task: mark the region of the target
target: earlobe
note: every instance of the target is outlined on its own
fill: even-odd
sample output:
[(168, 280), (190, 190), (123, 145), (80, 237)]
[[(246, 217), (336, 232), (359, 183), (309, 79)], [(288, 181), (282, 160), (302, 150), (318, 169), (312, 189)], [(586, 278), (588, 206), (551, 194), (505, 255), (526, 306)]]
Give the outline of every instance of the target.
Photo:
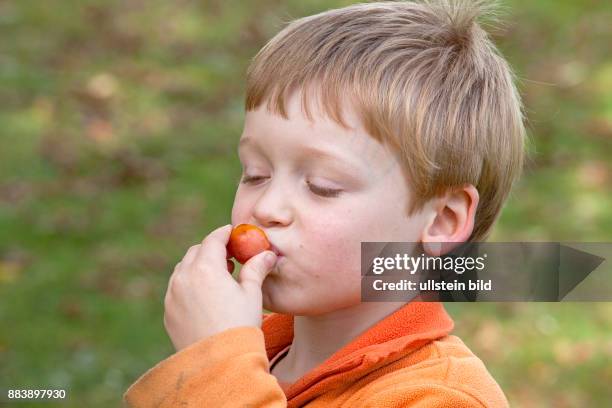
[(439, 256), (448, 251), (443, 252), (442, 243), (438, 242), (429, 242), (423, 241), (422, 244), (423, 247), (425, 252), (428, 256)]
[(474, 227), (474, 221), (479, 199), (479, 193), (473, 185), (469, 184), (449, 192), (439, 200), (433, 213), (423, 231), (421, 240), (424, 248), (427, 253), (432, 256), (439, 256), (450, 251), (460, 243), (465, 242), (469, 239)]
[(432, 256), (439, 256), (445, 252), (443, 246), (445, 240), (441, 237), (445, 236), (444, 227), (448, 220), (444, 219), (444, 215), (446, 198), (436, 199), (432, 202), (430, 202), (430, 208), (428, 218), (422, 232), (421, 241), (423, 248), (427, 255)]

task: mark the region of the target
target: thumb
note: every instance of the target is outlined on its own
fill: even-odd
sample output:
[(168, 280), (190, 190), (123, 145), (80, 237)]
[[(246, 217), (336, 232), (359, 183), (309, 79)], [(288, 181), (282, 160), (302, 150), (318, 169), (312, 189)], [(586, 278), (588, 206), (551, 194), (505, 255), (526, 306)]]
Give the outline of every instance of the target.
[(241, 269), (238, 281), (243, 288), (248, 292), (255, 291), (261, 293), (261, 287), (265, 278), (275, 264), (277, 259), (277, 257), (275, 253), (271, 251), (265, 251), (248, 260)]

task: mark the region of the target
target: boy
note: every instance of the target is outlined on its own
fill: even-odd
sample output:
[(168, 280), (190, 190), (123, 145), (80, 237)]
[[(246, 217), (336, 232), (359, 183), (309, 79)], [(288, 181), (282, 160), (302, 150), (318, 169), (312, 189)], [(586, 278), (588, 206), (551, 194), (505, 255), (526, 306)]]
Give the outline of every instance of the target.
[[(129, 405), (139, 407), (383, 407), (507, 407), (506, 397), (480, 360), (451, 332), (453, 323), (439, 302), (360, 302), (360, 242), (365, 241), (419, 241), (431, 256), (451, 250), (454, 243), (439, 248), (439, 242), (456, 243), (485, 239), (522, 165), (524, 132), (521, 108), (509, 68), (476, 21), (483, 6), (474, 3), (436, 4), (393, 2), (356, 5), (300, 19), (287, 26), (257, 54), (248, 72), (245, 127), (238, 147), (243, 173), (232, 211), (232, 224), (251, 223), (263, 228), (274, 247), (247, 261), (236, 282), (228, 272), (225, 247), (232, 227), (228, 225), (211, 232), (200, 245), (192, 246), (175, 269), (166, 294), (164, 324), (177, 352), (143, 375), (124, 395)], [(262, 307), (275, 312), (262, 320)]]

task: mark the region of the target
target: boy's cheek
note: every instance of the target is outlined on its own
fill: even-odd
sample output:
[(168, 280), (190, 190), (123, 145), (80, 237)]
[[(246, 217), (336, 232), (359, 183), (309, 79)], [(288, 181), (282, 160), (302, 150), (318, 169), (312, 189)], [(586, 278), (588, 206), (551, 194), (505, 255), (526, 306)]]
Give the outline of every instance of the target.
[(308, 242), (312, 244), (311, 250), (313, 253), (313, 258), (324, 264), (319, 266), (324, 270), (332, 269), (338, 271), (359, 268), (360, 262), (360, 249), (361, 245), (358, 236), (355, 236), (354, 231), (350, 223), (346, 224), (331, 221), (325, 222), (317, 223), (309, 233)]
[(242, 223), (248, 223), (249, 219), (250, 219), (249, 214), (248, 207), (245, 202), (245, 201), (240, 199), (237, 195), (232, 208), (231, 217), (231, 224), (235, 226)]

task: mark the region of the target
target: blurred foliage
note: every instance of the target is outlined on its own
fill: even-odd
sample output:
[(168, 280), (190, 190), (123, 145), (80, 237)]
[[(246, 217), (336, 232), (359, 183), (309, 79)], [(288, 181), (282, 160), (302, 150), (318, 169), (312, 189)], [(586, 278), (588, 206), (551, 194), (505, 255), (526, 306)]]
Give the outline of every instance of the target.
[[(48, 1), (0, 1), (0, 386), (66, 388), (70, 399), (61, 406), (116, 406), (124, 390), (142, 373), (173, 351), (162, 324), (164, 294), (170, 272), (189, 246), (201, 240), (212, 228), (228, 222), (240, 166), (235, 153), (243, 117), (244, 73), (251, 57), (288, 20), (353, 2), (332, 0), (185, 1), (136, 0)], [(505, 24), (491, 34), (514, 68), (525, 105), (531, 143), (531, 159), (494, 232), (492, 240), (612, 241), (611, 159), (612, 155), (612, 4), (608, 1), (506, 1)], [(608, 304), (453, 304), (448, 307), (457, 320), (457, 333), (484, 360), (514, 405), (526, 407), (603, 406), (612, 399), (612, 306)]]

